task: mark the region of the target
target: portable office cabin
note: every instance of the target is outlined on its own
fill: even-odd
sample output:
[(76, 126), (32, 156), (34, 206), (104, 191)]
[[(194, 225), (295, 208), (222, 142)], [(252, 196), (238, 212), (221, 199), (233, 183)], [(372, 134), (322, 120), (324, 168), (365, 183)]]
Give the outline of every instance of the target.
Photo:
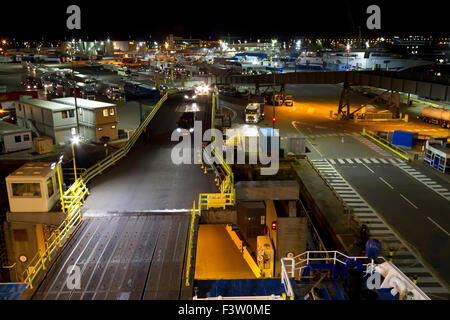
[(448, 147), (437, 145), (430, 145), (427, 140), (426, 151), (424, 157), (424, 162), (439, 171), (443, 173), (450, 173), (450, 148)]
[(23, 150), (32, 149), (32, 135), (31, 130), (23, 127), (17, 126), (13, 124), (0, 120), (0, 153), (5, 153)]
[(10, 208), (10, 213), (19, 212), (48, 212), (53, 208), (60, 197), (56, 167), (52, 167), (52, 163), (40, 162), (31, 162), (25, 164), (5, 178)]
[(33, 131), (41, 135), (49, 136), (54, 139), (55, 144), (66, 144), (76, 133), (77, 123), (74, 106), (44, 100), (27, 98), (22, 96), (19, 100), (15, 102), (15, 107), (18, 124), (24, 127), (29, 128)]
[[(80, 126), (80, 134), (83, 139), (90, 140), (96, 142), (101, 142), (101, 137), (109, 137), (110, 140), (118, 140), (117, 106), (114, 104), (77, 98), (78, 117)], [(51, 101), (75, 107), (75, 99), (72, 97), (67, 97), (65, 98), (60, 98), (54, 99)]]

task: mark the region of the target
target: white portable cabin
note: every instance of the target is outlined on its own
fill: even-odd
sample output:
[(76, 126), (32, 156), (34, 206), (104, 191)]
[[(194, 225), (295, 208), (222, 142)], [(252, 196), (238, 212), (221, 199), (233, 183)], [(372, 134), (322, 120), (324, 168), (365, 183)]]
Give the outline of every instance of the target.
[(31, 130), (26, 128), (22, 127), (0, 120), (0, 153), (5, 153), (23, 150), (32, 149), (32, 135)]
[(11, 213), (20, 212), (49, 212), (53, 208), (60, 197), (59, 185), (56, 166), (52, 166), (52, 163), (40, 162), (28, 162), (5, 178), (6, 182), (9, 204)]
[(24, 127), (32, 129), (34, 131), (36, 130), (40, 134), (52, 137), (54, 140), (55, 144), (64, 144), (68, 142), (76, 132), (77, 123), (76, 122), (75, 107), (73, 106), (44, 100), (21, 97), (15, 104), (16, 115), (18, 124)]
[(443, 173), (450, 173), (450, 148), (439, 145), (430, 145), (427, 140), (426, 151), (424, 157), (424, 162), (439, 171)]

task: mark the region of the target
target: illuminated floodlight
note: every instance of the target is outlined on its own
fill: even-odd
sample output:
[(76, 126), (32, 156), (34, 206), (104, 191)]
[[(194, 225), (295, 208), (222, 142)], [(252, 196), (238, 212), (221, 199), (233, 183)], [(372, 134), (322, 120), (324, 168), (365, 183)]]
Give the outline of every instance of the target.
[(81, 140), (79, 136), (74, 136), (71, 140), (73, 144), (76, 144), (80, 142)]

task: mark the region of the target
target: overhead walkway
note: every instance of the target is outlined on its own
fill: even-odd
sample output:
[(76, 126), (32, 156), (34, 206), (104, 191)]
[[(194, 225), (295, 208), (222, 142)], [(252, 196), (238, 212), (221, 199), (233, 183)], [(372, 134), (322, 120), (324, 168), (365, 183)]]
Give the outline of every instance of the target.
[(252, 75), (237, 75), (222, 77), (209, 77), (207, 82), (219, 85), (224, 85), (229, 84), (233, 85), (246, 84), (270, 85), (274, 84), (278, 85), (293, 84), (334, 84), (343, 83), (347, 81), (352, 85), (364, 85), (416, 95), (433, 100), (444, 101), (450, 101), (450, 79), (445, 77), (439, 77), (413, 74), (402, 72), (378, 71), (335, 71), (325, 72), (301, 72), (274, 74)]

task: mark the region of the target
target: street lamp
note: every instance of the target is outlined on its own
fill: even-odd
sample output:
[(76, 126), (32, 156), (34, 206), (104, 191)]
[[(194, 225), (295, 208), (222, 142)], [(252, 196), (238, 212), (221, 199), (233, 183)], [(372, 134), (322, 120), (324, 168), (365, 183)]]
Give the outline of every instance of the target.
[(347, 60), (346, 71), (349, 71), (349, 57), (350, 49), (350, 45), (351, 44), (347, 43), (346, 51), (347, 55)]
[(78, 144), (80, 142), (80, 138), (79, 136), (75, 136), (71, 139), (72, 143), (72, 152), (73, 160), (74, 172), (74, 176), (75, 182), (77, 181), (76, 164), (74, 148), (74, 145)]
[(57, 172), (58, 181), (60, 193), (60, 199), (61, 203), (62, 211), (65, 212), (65, 208), (63, 198), (63, 191), (61, 174), (60, 169), (61, 166), (60, 165), (62, 162), (63, 156), (62, 154), (59, 158), (58, 162), (52, 163), (51, 166), (52, 171), (56, 166)]

